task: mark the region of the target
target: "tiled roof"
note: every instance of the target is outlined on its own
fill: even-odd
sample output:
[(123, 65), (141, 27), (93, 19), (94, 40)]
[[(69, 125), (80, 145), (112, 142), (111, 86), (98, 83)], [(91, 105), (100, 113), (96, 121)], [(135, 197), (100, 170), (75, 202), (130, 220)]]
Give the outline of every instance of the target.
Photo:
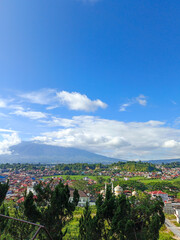
[(167, 193), (160, 191), (153, 191), (148, 193), (153, 194), (157, 194), (155, 195), (162, 194), (167, 194)]
[[(82, 197), (87, 197), (87, 196), (83, 191), (79, 190), (78, 189), (79, 196)], [(70, 189), (70, 196), (73, 197), (73, 195), (74, 189)]]

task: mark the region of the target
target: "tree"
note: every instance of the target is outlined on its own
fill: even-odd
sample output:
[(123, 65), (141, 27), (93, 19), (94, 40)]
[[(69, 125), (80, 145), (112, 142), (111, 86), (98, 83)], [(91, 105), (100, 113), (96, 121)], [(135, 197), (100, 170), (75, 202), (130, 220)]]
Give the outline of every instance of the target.
[(109, 233), (110, 237), (111, 235), (113, 239), (117, 239), (117, 236), (119, 240), (132, 239), (134, 234), (132, 230), (134, 227), (134, 223), (132, 219), (131, 218), (131, 207), (130, 203), (126, 197), (125, 195), (120, 195), (116, 200), (116, 210), (112, 219), (111, 225), (111, 229)]
[(91, 216), (91, 212), (89, 208), (88, 202), (87, 201), (85, 208), (84, 213), (83, 211), (83, 215), (80, 219), (79, 224), (79, 233), (80, 231), (79, 238), (81, 240), (92, 240), (92, 236), (91, 235), (92, 231), (91, 231), (93, 226), (92, 226), (93, 224)]
[(137, 197), (131, 197), (130, 201), (131, 205), (131, 218), (134, 222), (134, 229), (136, 233), (137, 239), (148, 240), (155, 240), (159, 238), (159, 231), (162, 225), (164, 224), (165, 218), (163, 211), (163, 209), (164, 203), (163, 203), (161, 198), (156, 198), (152, 200), (149, 194), (145, 194), (143, 193)]
[[(7, 206), (4, 204), (3, 203), (4, 200), (6, 196), (7, 192), (9, 188), (9, 181), (5, 182), (7, 183), (0, 183), (0, 214), (7, 215), (9, 215)], [(3, 233), (8, 223), (8, 220), (4, 218), (0, 217), (0, 236)]]
[[(34, 234), (37, 229), (33, 226), (29, 224), (20, 222), (19, 221), (11, 220), (10, 219), (7, 229), (7, 231), (12, 238), (12, 239), (16, 240), (16, 239), (18, 240), (31, 239), (31, 238)], [(17, 206), (17, 205), (13, 207), (13, 213), (11, 213), (11, 216), (15, 218), (23, 220), (27, 220), (27, 219), (24, 215), (24, 205), (25, 204), (21, 203)]]
[[(91, 230), (91, 235), (94, 234), (97, 236), (97, 229), (99, 229), (98, 238), (95, 239), (103, 239), (107, 240), (112, 239), (125, 240), (129, 239), (134, 240), (157, 240), (159, 237), (159, 231), (161, 227), (164, 223), (165, 219), (163, 211), (163, 204), (162, 199), (158, 198), (151, 200), (150, 195), (146, 194), (142, 194), (136, 197), (135, 196), (128, 198), (124, 195), (122, 195), (115, 197), (110, 188), (107, 188), (106, 195), (104, 199), (100, 194), (96, 203), (97, 212), (95, 217), (91, 220), (88, 214), (88, 210), (84, 216), (88, 216), (87, 225), (85, 220), (83, 224)], [(90, 221), (93, 227), (89, 227)], [(82, 238), (80, 240), (85, 240), (89, 238)]]
[(79, 235), (78, 239), (81, 240), (94, 240), (101, 239), (101, 227), (100, 225), (97, 217), (91, 217), (91, 213), (88, 202), (87, 202), (82, 216), (81, 217), (79, 221)]
[(4, 183), (0, 183), (0, 206), (2, 204), (6, 196), (7, 192), (9, 188), (9, 181), (7, 181), (7, 182), (3, 184)]
[(60, 181), (58, 185), (54, 186), (52, 181), (46, 185), (41, 182), (35, 187), (36, 197), (31, 192), (26, 196), (24, 204), (25, 210), (25, 214), (29, 220), (34, 222), (38, 222), (46, 227), (49, 232), (54, 240), (59, 240), (63, 238), (67, 231), (63, 231), (63, 229), (67, 223), (71, 220), (73, 216), (73, 212), (79, 200), (79, 196), (76, 189), (74, 192), (73, 200), (74, 201), (70, 202), (70, 192), (67, 184), (66, 186)]
[(104, 182), (104, 178), (100, 176), (99, 175), (96, 179), (98, 184), (103, 184)]

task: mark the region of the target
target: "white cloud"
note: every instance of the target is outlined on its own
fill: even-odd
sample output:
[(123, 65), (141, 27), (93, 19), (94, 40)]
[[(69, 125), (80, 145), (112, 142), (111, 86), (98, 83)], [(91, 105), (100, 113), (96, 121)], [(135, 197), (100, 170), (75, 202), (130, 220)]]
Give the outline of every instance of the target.
[(85, 95), (83, 95), (77, 92), (74, 92), (70, 93), (66, 91), (62, 91), (57, 93), (57, 97), (58, 97), (61, 104), (66, 105), (69, 109), (74, 110), (80, 110), (89, 112), (93, 112), (97, 110), (99, 108), (106, 108), (107, 106), (107, 104), (98, 99), (96, 100), (91, 100)]
[(122, 104), (120, 107), (119, 111), (126, 111), (127, 107), (130, 107), (131, 105), (138, 104), (144, 106), (148, 105), (147, 104), (147, 100), (146, 96), (142, 95), (141, 93), (139, 96), (131, 99), (126, 103)]
[(180, 142), (178, 142), (174, 140), (167, 140), (169, 141), (165, 141), (163, 144), (163, 147), (168, 148), (180, 147)]
[(40, 104), (43, 105), (47, 105), (52, 104), (55, 100), (56, 102), (56, 90), (54, 89), (42, 89), (38, 91), (35, 91), (27, 93), (19, 94), (20, 97), (32, 103)]
[(35, 111), (30, 111), (18, 110), (16, 111), (15, 111), (11, 114), (14, 114), (20, 116), (26, 117), (34, 120), (46, 118), (47, 116), (47, 114), (41, 112)]
[(41, 122), (46, 124), (50, 127), (58, 127), (56, 126), (60, 127), (64, 127), (65, 128), (70, 127), (74, 127), (75, 125), (74, 120), (62, 118), (53, 117), (49, 120), (41, 120)]
[(76, 116), (71, 119), (52, 119), (52, 126), (57, 126), (62, 127), (58, 130), (44, 133), (32, 139), (41, 141), (47, 144), (78, 148), (88, 150), (99, 154), (122, 159), (156, 159), (172, 157), (180, 157), (179, 154), (180, 130), (166, 127), (164, 122), (157, 121), (139, 122), (131, 122), (127, 123), (113, 120), (103, 119), (91, 116)]
[(9, 129), (1, 129), (0, 127), (0, 134), (5, 132), (6, 133), (16, 133), (16, 131)]
[(18, 135), (15, 131), (13, 133), (12, 130), (0, 129), (0, 132), (9, 132), (9, 135), (8, 133), (4, 134), (6, 133), (0, 133), (0, 135), (2, 139), (0, 142), (0, 155), (5, 154), (11, 154), (11, 151), (8, 149), (12, 146), (20, 143), (21, 141), (21, 140)]
[(6, 108), (7, 107), (7, 103), (4, 99), (0, 99), (0, 108)]
[(147, 105), (147, 101), (145, 96), (141, 94), (140, 96), (139, 94), (139, 96), (135, 98), (137, 102), (138, 103), (143, 106), (146, 106)]
[(71, 93), (66, 91), (62, 91), (58, 92), (54, 89), (43, 89), (38, 91), (34, 91), (29, 93), (20, 94), (19, 96), (25, 100), (29, 102), (44, 105), (48, 105), (45, 109), (50, 110), (59, 107), (63, 105), (68, 107), (71, 110), (78, 110), (90, 112), (94, 112), (95, 111), (99, 108), (106, 108), (107, 104), (98, 99), (97, 100), (93, 100), (89, 99), (86, 95), (81, 94), (77, 92), (73, 92)]
[(126, 104), (122, 104), (120, 107), (120, 111), (126, 111), (126, 108), (132, 105), (131, 103), (124, 103)]

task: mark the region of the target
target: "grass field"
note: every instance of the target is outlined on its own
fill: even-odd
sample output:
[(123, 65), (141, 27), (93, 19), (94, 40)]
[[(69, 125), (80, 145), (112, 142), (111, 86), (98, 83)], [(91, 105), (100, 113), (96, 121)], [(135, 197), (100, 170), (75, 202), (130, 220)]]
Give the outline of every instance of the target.
[(54, 175), (56, 176), (51, 176), (43, 177), (43, 179), (58, 177), (61, 177), (66, 180), (68, 178), (72, 180), (81, 180), (85, 177), (87, 177), (94, 180), (97, 180), (98, 177), (101, 177), (106, 180), (107, 179), (111, 177), (109, 176), (95, 176), (81, 175)]
[[(111, 178), (111, 176), (101, 176), (97, 175), (99, 176), (83, 175), (56, 175), (52, 176), (47, 176), (42, 178), (44, 179), (58, 177), (63, 177), (61, 178), (66, 179), (68, 178), (74, 180), (80, 180), (84, 178), (85, 177), (87, 177), (94, 180), (97, 180), (97, 177), (101, 177), (105, 180), (109, 178)], [(128, 179), (131, 180), (139, 181), (145, 184), (152, 182), (159, 182), (164, 181), (164, 180), (159, 179), (148, 179), (144, 177), (140, 177), (139, 176), (135, 177), (132, 177)], [(170, 180), (165, 180), (165, 181), (166, 181), (170, 182), (175, 183), (179, 181), (180, 181), (180, 177), (178, 177), (178, 178)], [(124, 178), (122, 177), (114, 177), (119, 180), (124, 180)]]

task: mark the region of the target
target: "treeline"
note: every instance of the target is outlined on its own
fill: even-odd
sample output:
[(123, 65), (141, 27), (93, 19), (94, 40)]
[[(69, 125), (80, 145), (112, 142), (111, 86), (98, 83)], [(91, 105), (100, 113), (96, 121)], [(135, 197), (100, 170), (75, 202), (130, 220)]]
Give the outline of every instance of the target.
[(110, 166), (118, 167), (118, 170), (125, 171), (133, 172), (137, 171), (142, 172), (146, 172), (159, 171), (161, 170), (157, 169), (155, 165), (151, 163), (147, 162), (143, 162), (139, 161), (135, 162), (136, 161), (129, 161), (127, 162), (122, 162), (114, 163)]
[(55, 170), (60, 170), (64, 171), (68, 170), (73, 171), (73, 170), (80, 171), (85, 171), (91, 169), (91, 170), (100, 169), (105, 169), (109, 167), (108, 165), (100, 164), (102, 163), (96, 164), (80, 163), (74, 163), (72, 164), (58, 164), (55, 166)]
[[(96, 210), (92, 217), (89, 207), (87, 203), (83, 213), (79, 220), (79, 226), (77, 227), (78, 237), (73, 236), (69, 239), (88, 240), (123, 240), (127, 239), (136, 240), (157, 240), (159, 237), (159, 231), (165, 220), (163, 209), (163, 204), (162, 200), (158, 198), (151, 200), (149, 195), (141, 193), (137, 196), (130, 197), (128, 198), (124, 195), (117, 197), (113, 194), (110, 187), (108, 187), (105, 196), (99, 195), (96, 202)], [(18, 205), (8, 206), (3, 202), (6, 193), (8, 189), (8, 183), (4, 184), (0, 184), (0, 192), (5, 194), (0, 196), (0, 201), (1, 205), (0, 210), (1, 214), (9, 215), (16, 218), (21, 219), (43, 225), (49, 232), (53, 240), (63, 240), (67, 232), (67, 224), (71, 222), (73, 218), (73, 214), (79, 200), (79, 195), (77, 190), (74, 191), (72, 199), (70, 201), (70, 192), (68, 185), (64, 185), (61, 181), (58, 185), (54, 186), (52, 181), (46, 185), (41, 182), (35, 187), (36, 195), (35, 197), (32, 192), (25, 196), (25, 201)], [(18, 240), (31, 239), (34, 235), (36, 230), (33, 225), (12, 220), (6, 220), (0, 216), (0, 240)], [(45, 233), (41, 231), (37, 238), (39, 240), (46, 239)]]
[(135, 171), (145, 172), (160, 171), (162, 170), (157, 169), (155, 165), (151, 163), (141, 162), (142, 161), (136, 162), (132, 161), (130, 162), (119, 162), (111, 164), (103, 164), (99, 163), (95, 164), (82, 163), (64, 164), (49, 165), (37, 164), (19, 164), (21, 163), (13, 164), (8, 163), (4, 164), (0, 164), (0, 169), (4, 169), (21, 170), (19, 169), (28, 170), (33, 170), (39, 169), (43, 170), (47, 168), (53, 169), (59, 171), (67, 171), (67, 173), (74, 171), (85, 171), (92, 170), (98, 172), (104, 170), (110, 170), (114, 172), (121, 171), (137, 172)]
[(180, 166), (180, 162), (172, 162), (170, 163), (162, 163), (162, 166), (168, 168), (179, 168)]

